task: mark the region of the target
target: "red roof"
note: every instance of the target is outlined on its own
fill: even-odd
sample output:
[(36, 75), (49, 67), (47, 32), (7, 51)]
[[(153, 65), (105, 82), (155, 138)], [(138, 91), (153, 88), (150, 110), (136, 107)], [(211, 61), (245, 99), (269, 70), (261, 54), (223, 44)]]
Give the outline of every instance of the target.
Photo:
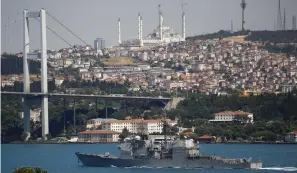
[[(163, 120), (161, 119), (153, 119), (149, 120), (137, 119), (128, 119), (126, 120), (109, 120), (104, 122), (105, 124), (114, 123), (162, 123)], [(167, 122), (172, 123), (176, 123), (176, 121), (174, 120), (166, 120)]]
[(119, 132), (107, 130), (88, 130), (90, 131), (84, 131), (78, 133), (80, 134), (122, 134)]
[(240, 111), (225, 111), (223, 112), (215, 113), (215, 115), (247, 115), (251, 113)]
[(202, 136), (201, 136), (197, 139), (212, 139), (213, 137), (212, 136), (204, 135)]

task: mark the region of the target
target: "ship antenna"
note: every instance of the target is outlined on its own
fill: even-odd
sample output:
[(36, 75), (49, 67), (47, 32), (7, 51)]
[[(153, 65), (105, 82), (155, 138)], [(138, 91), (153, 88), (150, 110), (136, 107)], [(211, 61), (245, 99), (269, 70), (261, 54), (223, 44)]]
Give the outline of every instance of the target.
[(145, 141), (145, 134), (144, 130), (143, 119), (141, 124), (140, 131), (140, 135), (143, 141), (144, 139)]
[(163, 120), (164, 135), (165, 144), (165, 148), (167, 148), (167, 126), (166, 117), (166, 113), (164, 113)]

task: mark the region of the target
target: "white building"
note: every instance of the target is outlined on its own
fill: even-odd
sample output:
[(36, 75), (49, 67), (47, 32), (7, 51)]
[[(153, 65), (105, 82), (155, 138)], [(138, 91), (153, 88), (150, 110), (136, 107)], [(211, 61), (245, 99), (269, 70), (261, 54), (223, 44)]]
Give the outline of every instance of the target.
[(117, 119), (109, 119), (97, 118), (95, 119), (91, 119), (87, 121), (86, 128), (88, 129), (95, 128), (95, 129), (103, 123), (101, 122), (115, 120)]
[(57, 86), (61, 86), (64, 81), (64, 78), (55, 78), (55, 85)]
[(251, 113), (240, 111), (225, 111), (223, 112), (215, 113), (215, 118), (212, 120), (208, 120), (211, 122), (227, 122), (240, 121), (246, 123), (253, 123), (253, 114)]
[(3, 87), (8, 86), (14, 86), (14, 81), (6, 80), (2, 80), (1, 83), (2, 88)]
[(179, 88), (180, 87), (181, 88), (185, 86), (185, 83), (182, 81), (168, 81), (164, 82), (166, 83), (166, 88), (168, 89)]
[(297, 88), (297, 85), (282, 85), (282, 93), (286, 93), (290, 92), (295, 88)]
[(94, 142), (98, 142), (102, 143), (107, 142), (105, 143), (114, 142), (118, 142), (119, 138), (120, 132), (111, 131), (107, 130), (92, 130), (88, 131), (84, 131), (79, 133), (78, 136), (77, 142), (90, 142), (90, 143)]
[(292, 132), (291, 132), (287, 135), (285, 136), (285, 140), (286, 142), (290, 142), (297, 143), (297, 130)]
[(64, 67), (68, 67), (74, 63), (74, 60), (72, 59), (65, 59), (64, 61), (63, 59)]
[(94, 49), (96, 53), (99, 53), (99, 51), (105, 48), (105, 40), (101, 38), (96, 38), (98, 39), (94, 40)]
[[(41, 118), (41, 109), (39, 108), (37, 109), (30, 110), (30, 120), (34, 122), (40, 122)], [(19, 112), (20, 118), (24, 118), (24, 112)]]
[[(140, 132), (148, 134), (157, 133), (162, 133), (163, 128), (163, 124), (162, 120), (150, 120), (136, 119), (133, 119), (129, 120), (115, 120), (105, 121), (101, 124), (103, 124), (103, 129), (113, 131), (119, 132), (121, 133), (125, 127), (131, 133), (140, 133)], [(172, 126), (176, 125), (178, 121), (174, 120), (167, 120), (168, 124)]]

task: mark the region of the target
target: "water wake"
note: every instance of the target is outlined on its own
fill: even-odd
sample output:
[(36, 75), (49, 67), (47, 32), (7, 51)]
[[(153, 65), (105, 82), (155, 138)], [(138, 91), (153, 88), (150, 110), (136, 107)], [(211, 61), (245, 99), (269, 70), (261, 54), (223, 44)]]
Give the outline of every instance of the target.
[(259, 168), (262, 170), (267, 170), (282, 171), (286, 171), (290, 172), (297, 171), (297, 168), (295, 167), (268, 167), (264, 168)]
[[(295, 167), (267, 167), (263, 168), (258, 168), (258, 170), (266, 170), (279, 171), (283, 171), (290, 172), (297, 171), (297, 168)], [(125, 167), (123, 168), (130, 169), (144, 169), (142, 168), (151, 169), (167, 169), (169, 168), (156, 167), (140, 166), (133, 166), (131, 167)], [(207, 168), (186, 168), (176, 167), (172, 167), (168, 169), (209, 169)], [(228, 169), (233, 169), (231, 168), (225, 168)], [(116, 167), (112, 165), (111, 167)]]
[(202, 168), (188, 168), (174, 167), (156, 167), (142, 166), (134, 166), (130, 167), (123, 167), (126, 169), (144, 169), (142, 168), (149, 169), (204, 169)]

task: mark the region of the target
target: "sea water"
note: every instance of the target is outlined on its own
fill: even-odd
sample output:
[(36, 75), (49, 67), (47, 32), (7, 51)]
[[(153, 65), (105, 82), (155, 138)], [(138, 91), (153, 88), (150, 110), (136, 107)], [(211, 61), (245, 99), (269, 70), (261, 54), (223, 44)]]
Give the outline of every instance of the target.
[(94, 153), (98, 154), (108, 152), (113, 155), (119, 155), (117, 144), (1, 144), (1, 173), (12, 173), (16, 167), (27, 166), (35, 166), (40, 167), (46, 170), (50, 173), (139, 173), (137, 172), (148, 173), (152, 171), (155, 173), (255, 173), (266, 173), (297, 172), (297, 145), (281, 144), (201, 144), (200, 148), (202, 154), (212, 154), (234, 158), (238, 158), (243, 157), (247, 158), (252, 157), (254, 161), (261, 160), (263, 163), (263, 168), (258, 170), (238, 169), (198, 169), (174, 168), (141, 168), (137, 167), (131, 168), (122, 168), (112, 167), (108, 168), (92, 167), (83, 166), (78, 160), (74, 153), (77, 152)]

